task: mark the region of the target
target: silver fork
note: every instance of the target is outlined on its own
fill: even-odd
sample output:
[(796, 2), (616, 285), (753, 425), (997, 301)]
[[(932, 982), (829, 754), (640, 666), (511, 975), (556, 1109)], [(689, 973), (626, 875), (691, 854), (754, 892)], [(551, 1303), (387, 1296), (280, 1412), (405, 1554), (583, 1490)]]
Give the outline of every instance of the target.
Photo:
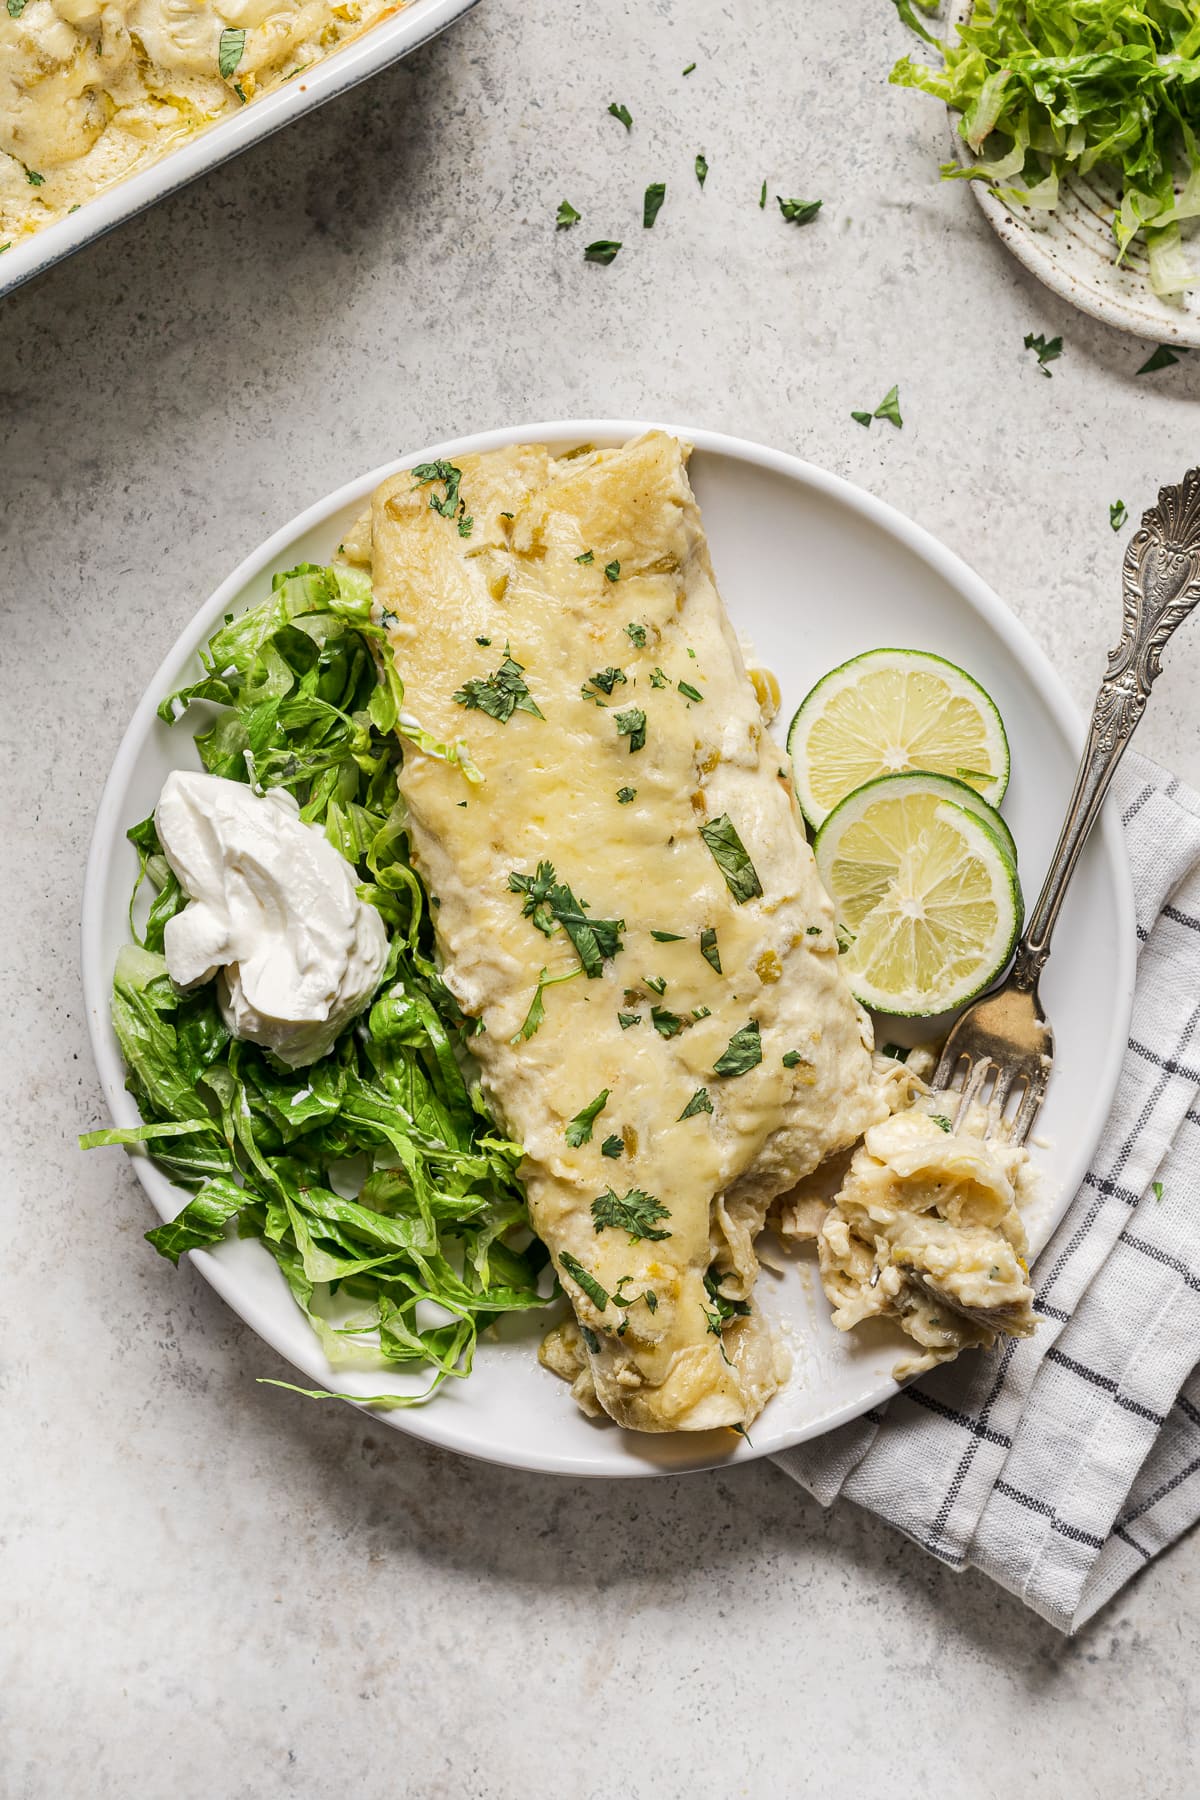
[[(1043, 1103), (1053, 1062), (1054, 1036), (1039, 999), (1039, 981), (1064, 896), (1120, 760), (1145, 710), (1165, 643), (1200, 598), (1200, 468), (1192, 468), (1177, 486), (1161, 488), (1157, 505), (1146, 512), (1126, 551), (1123, 569), (1123, 621), (1121, 635), (1096, 696), (1087, 742), (1062, 831), (1040, 894), (1005, 981), (966, 1010), (950, 1032), (933, 1078), (934, 1090), (956, 1094), (956, 1126), (976, 1102), (989, 1108), (988, 1132), (1018, 1145), (1026, 1140)], [(1010, 1116), (1007, 1110), (1018, 1091), (1020, 1102)]]

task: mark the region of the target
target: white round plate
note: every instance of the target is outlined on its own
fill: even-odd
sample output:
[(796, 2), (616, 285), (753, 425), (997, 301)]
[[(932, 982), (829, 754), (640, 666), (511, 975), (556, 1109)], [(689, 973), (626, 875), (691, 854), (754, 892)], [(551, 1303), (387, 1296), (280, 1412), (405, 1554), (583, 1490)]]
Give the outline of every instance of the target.
[[(981, 179), (967, 183), (995, 232), (1024, 266), (1043, 283), (1085, 313), (1130, 334), (1188, 348), (1200, 347), (1200, 287), (1171, 300), (1158, 296), (1150, 285), (1148, 256), (1140, 240), (1131, 247), (1120, 267), (1114, 261), (1115, 248), (1111, 220), (1121, 201), (1116, 184), (1094, 175), (1061, 183), (1058, 207), (1049, 214), (1021, 205), (1009, 206)], [(977, 160), (958, 130), (959, 114), (949, 112), (955, 158), (966, 168)], [(972, 0), (951, 9), (946, 36), (970, 13)], [(1193, 245), (1200, 266), (1200, 241)]]
[[(665, 426), (695, 446), (691, 469), (723, 595), (735, 626), (780, 678), (782, 727), (817, 676), (860, 652), (885, 644), (931, 649), (963, 665), (982, 681), (1001, 709), (1012, 745), (1012, 779), (1005, 805), (1031, 898), (1048, 861), (1069, 794), (1082, 734), (1070, 701), (1043, 654), (982, 581), (923, 530), (868, 494), (789, 455), (710, 432)], [(752, 1446), (723, 1433), (654, 1437), (586, 1421), (563, 1383), (536, 1363), (539, 1317), (507, 1321), (498, 1342), (482, 1342), (471, 1378), (446, 1384), (426, 1407), (375, 1415), (381, 1422), (455, 1450), (516, 1466), (574, 1475), (631, 1476), (677, 1472), (770, 1454), (853, 1418), (896, 1391), (890, 1372), (908, 1339), (878, 1324), (849, 1336), (835, 1332), (810, 1259), (799, 1255), (778, 1275), (764, 1268), (758, 1293), (791, 1338), (795, 1372), (752, 1429)], [(171, 729), (155, 717), (159, 700), (200, 673), (196, 652), (226, 613), (238, 613), (267, 596), (271, 573), (305, 560), (326, 562), (378, 481), (400, 468), (522, 441), (541, 441), (560, 451), (582, 443), (617, 444), (647, 428), (640, 422), (528, 424), (423, 449), (361, 477), (301, 515), (253, 553), (203, 606), (165, 660), (132, 718), (101, 800), (86, 877), (82, 930), (83, 979), (90, 1032), (105, 1099), (118, 1126), (138, 1122), (109, 1020), (109, 989), (136, 864), (124, 832), (151, 811), (170, 769), (198, 765), (187, 721)], [(1039, 1129), (1048, 1197), (1028, 1224), (1040, 1249), (1082, 1179), (1109, 1108), (1127, 1035), (1135, 961), (1134, 913), (1119, 821), (1111, 811), (1084, 856), (1064, 910), (1043, 988), (1058, 1043), (1058, 1062)], [(297, 1369), (303, 1383), (359, 1396), (396, 1389), (403, 1377), (331, 1371), (268, 1252), (257, 1242), (232, 1240), (191, 1260), (236, 1312)], [(134, 1165), (160, 1217), (173, 1217), (187, 1198), (140, 1154)]]

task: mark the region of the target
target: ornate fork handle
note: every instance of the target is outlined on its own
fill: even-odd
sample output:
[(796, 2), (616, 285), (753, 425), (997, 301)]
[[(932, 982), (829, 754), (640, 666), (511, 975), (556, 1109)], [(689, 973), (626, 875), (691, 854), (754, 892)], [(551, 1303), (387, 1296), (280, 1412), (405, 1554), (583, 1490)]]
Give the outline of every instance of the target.
[(1200, 468), (1192, 468), (1178, 485), (1161, 489), (1157, 505), (1146, 512), (1126, 551), (1123, 569), (1123, 622), (1120, 640), (1109, 654), (1108, 669), (1096, 696), (1088, 737), (1066, 819), (1040, 895), (1016, 954), (1011, 981), (1020, 988), (1033, 992), (1050, 948), (1050, 940), (1067, 887), (1120, 760), (1144, 712), (1166, 642), (1200, 599)]

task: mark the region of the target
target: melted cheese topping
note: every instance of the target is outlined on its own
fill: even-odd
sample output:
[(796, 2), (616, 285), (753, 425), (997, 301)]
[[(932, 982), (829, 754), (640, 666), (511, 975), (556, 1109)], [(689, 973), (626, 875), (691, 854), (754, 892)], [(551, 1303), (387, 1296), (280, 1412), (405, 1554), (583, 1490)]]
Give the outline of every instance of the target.
[[(0, 8), (0, 235), (11, 242), (70, 212), (100, 191), (154, 161), (192, 133), (281, 84), (363, 30), (400, 9), (404, 0), (218, 0), (28, 0), (14, 19), (8, 7)], [(245, 32), (236, 66), (221, 76), (222, 33)], [(232, 62), (237, 44), (226, 38), (227, 58)]]
[[(372, 561), (376, 598), (415, 719), (443, 743), (467, 737), (481, 785), (437, 757), (407, 747), (401, 777), (415, 857), (430, 889), (445, 978), (465, 1010), (484, 1024), (473, 1043), (490, 1101), (527, 1150), (523, 1170), (535, 1229), (551, 1249), (580, 1324), (548, 1347), (546, 1359), (624, 1425), (655, 1430), (747, 1423), (780, 1380), (783, 1366), (747, 1300), (758, 1268), (752, 1245), (771, 1200), (887, 1111), (871, 1073), (867, 1024), (839, 974), (832, 908), (818, 882), (779, 750), (771, 739), (716, 589), (681, 445), (658, 432), (619, 449), (556, 460), (536, 445), (459, 459), (468, 536), (429, 504), (444, 491), (399, 475), (375, 493), (369, 527), (351, 540)], [(622, 947), (588, 979), (561, 928), (543, 936), (508, 883), (510, 872), (532, 874), (546, 860), (595, 919), (621, 921)], [(497, 671), (508, 645), (541, 716), (518, 708), (505, 720), (462, 706), (455, 693)], [(734, 824), (764, 891), (741, 903), (733, 896), (699, 827), (726, 815)], [(658, 1240), (595, 1224), (591, 1203), (609, 1190), (647, 1194), (666, 1210)], [(714, 1072), (732, 1037), (754, 1022), (762, 1059), (739, 1075)], [(588, 1142), (571, 1147), (566, 1125), (605, 1089), (609, 1095)], [(544, 1019), (533, 1036), (521, 1037), (542, 970), (572, 978), (544, 989)], [(742, 1308), (726, 1326), (705, 1277), (714, 1259), (723, 1299)], [(617, 713), (645, 712), (645, 746), (619, 730)], [(704, 930), (715, 930), (720, 972), (701, 953)], [(590, 678), (615, 668), (624, 676), (608, 694)], [(713, 1109), (681, 1116), (702, 1086)]]
[(822, 1223), (817, 1240), (822, 1281), (838, 1328), (847, 1330), (873, 1316), (894, 1316), (923, 1351), (897, 1368), (898, 1378), (953, 1358), (964, 1346), (990, 1347), (997, 1333), (1027, 1337), (1036, 1326), (1025, 1254), (1028, 1247), (1019, 1208), (1031, 1180), (1026, 1150), (972, 1135), (947, 1133), (922, 1106), (902, 1111), (868, 1130)]

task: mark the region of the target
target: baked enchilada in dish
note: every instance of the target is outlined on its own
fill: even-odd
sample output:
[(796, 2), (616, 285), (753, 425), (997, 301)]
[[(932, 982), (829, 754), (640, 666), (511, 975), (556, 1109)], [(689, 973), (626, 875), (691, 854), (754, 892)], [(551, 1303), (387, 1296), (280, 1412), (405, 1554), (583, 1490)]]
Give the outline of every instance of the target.
[(291, 79), (367, 29), (402, 9), (402, 0), (132, 0), (9, 0), (0, 13), (0, 242), (11, 243), (74, 210), (102, 190), (158, 159), (185, 138)]
[(833, 916), (797, 818), (791, 786), (717, 592), (682, 445), (658, 432), (624, 446), (557, 459), (541, 446), (514, 447), (401, 474), (381, 487), (350, 552), (370, 560), (375, 596), (414, 717), (438, 740), (468, 736), (478, 783), (439, 757), (407, 752), (401, 776), (416, 863), (432, 895), (444, 976), (463, 1009), (483, 1027), (471, 1041), (491, 1103), (526, 1151), (522, 1169), (534, 1228), (549, 1248), (577, 1320), (548, 1343), (543, 1358), (572, 1378), (579, 1401), (642, 1431), (747, 1425), (782, 1379), (787, 1361), (754, 1307), (755, 1240), (772, 1200), (886, 1114), (872, 1071), (869, 1024), (840, 976)]

